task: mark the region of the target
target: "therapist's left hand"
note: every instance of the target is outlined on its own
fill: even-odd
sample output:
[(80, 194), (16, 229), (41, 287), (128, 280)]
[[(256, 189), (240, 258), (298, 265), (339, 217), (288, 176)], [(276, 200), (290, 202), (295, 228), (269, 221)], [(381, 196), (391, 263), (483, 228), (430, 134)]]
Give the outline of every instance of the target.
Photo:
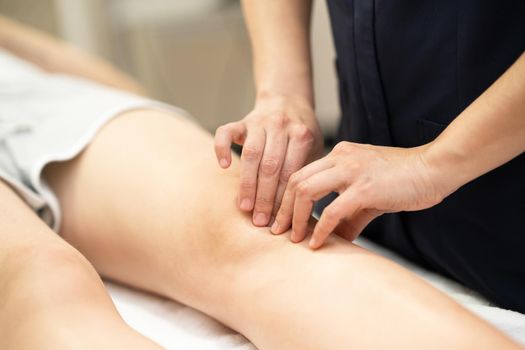
[(410, 148), (395, 148), (345, 142), (340, 142), (327, 156), (308, 165), (292, 175), (285, 192), (282, 203), (271, 231), (275, 234), (282, 233), (292, 226), (291, 241), (301, 242), (309, 232), (307, 224), (312, 212), (314, 202), (335, 191), (340, 195), (325, 208), (313, 232), (309, 243), (311, 248), (319, 248), (333, 231), (350, 240), (354, 240), (374, 218), (386, 212), (408, 211), (424, 209), (439, 203), (444, 197), (443, 191), (439, 189), (424, 156), (425, 146)]

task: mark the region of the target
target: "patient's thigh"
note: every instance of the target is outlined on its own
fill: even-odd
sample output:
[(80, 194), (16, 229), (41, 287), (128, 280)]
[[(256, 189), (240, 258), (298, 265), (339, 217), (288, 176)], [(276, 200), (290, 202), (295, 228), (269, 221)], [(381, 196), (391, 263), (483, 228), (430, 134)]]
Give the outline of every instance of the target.
[[(238, 173), (238, 160), (235, 156), (231, 168), (225, 171), (218, 166), (214, 154), (212, 137), (195, 124), (177, 116), (153, 110), (141, 110), (122, 114), (103, 127), (83, 153), (71, 161), (52, 164), (44, 172), (47, 181), (58, 195), (63, 215), (60, 235), (82, 252), (102, 275), (129, 285), (173, 298), (215, 317), (232, 326), (239, 326), (246, 315), (236, 311), (240, 307), (250, 306), (253, 302), (240, 303), (233, 293), (250, 294), (245, 288), (260, 286), (262, 280), (269, 284), (286, 274), (280, 264), (293, 264), (301, 267), (294, 278), (304, 279), (318, 258), (310, 257), (310, 250), (305, 246), (292, 244), (285, 235), (273, 236), (268, 229), (253, 226), (249, 217), (237, 209)], [(321, 258), (333, 248), (328, 245)]]
[(58, 195), (63, 213), (61, 235), (83, 253), (102, 275), (159, 293), (171, 294), (159, 280), (181, 281), (181, 288), (191, 283), (190, 279), (205, 265), (209, 271), (211, 255), (219, 253), (225, 236), (209, 234), (210, 228), (217, 232), (231, 220), (232, 214), (238, 212), (235, 207), (235, 196), (237, 181), (237, 162), (227, 172), (216, 166), (212, 137), (195, 124), (181, 117), (153, 110), (139, 110), (122, 114), (107, 124), (80, 156), (69, 162), (52, 164), (45, 169), (44, 176)]
[[(51, 165), (45, 172), (46, 179), (57, 193), (64, 213), (61, 234), (90, 260), (99, 272), (108, 277), (176, 299), (213, 316), (240, 331), (262, 349), (309, 349), (368, 348), (449, 348), (470, 333), (469, 348), (481, 348), (474, 343), (483, 343), (489, 348), (500, 348), (505, 339), (453, 302), (400, 267), (334, 236), (323, 249), (313, 252), (304, 244), (294, 245), (284, 236), (273, 236), (264, 228), (253, 227), (249, 218), (240, 213), (236, 205), (238, 179), (237, 158), (229, 171), (222, 171), (216, 164), (211, 136), (193, 124), (166, 113), (144, 110), (122, 114), (106, 125), (82, 154), (72, 161)], [(378, 326), (382, 333), (377, 337)]]

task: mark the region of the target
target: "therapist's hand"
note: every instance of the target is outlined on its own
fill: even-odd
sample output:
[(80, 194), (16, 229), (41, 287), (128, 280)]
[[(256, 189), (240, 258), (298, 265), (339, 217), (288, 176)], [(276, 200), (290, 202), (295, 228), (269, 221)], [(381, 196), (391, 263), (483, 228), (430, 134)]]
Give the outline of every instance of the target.
[(424, 151), (427, 146), (412, 148), (403, 148), (385, 147), (345, 142), (340, 142), (327, 156), (308, 165), (291, 176), (281, 206), (271, 229), (274, 234), (282, 233), (292, 226), (291, 241), (301, 242), (309, 232), (307, 223), (312, 211), (313, 203), (332, 192), (336, 192), (340, 195), (325, 209), (314, 229), (309, 243), (311, 248), (319, 248), (333, 231), (350, 240), (354, 240), (374, 218), (386, 212), (408, 211), (424, 209), (439, 203), (445, 195), (446, 191), (440, 189), (425, 159)]
[(323, 144), (322, 135), (311, 104), (304, 99), (278, 96), (258, 98), (253, 111), (240, 121), (227, 124), (218, 128), (215, 135), (215, 150), (219, 165), (223, 168), (228, 168), (231, 163), (231, 143), (242, 145), (239, 202), (240, 209), (248, 212), (253, 210), (253, 223), (257, 226), (265, 226), (269, 224), (277, 212), (290, 175), (298, 170), (304, 165), (320, 156)]

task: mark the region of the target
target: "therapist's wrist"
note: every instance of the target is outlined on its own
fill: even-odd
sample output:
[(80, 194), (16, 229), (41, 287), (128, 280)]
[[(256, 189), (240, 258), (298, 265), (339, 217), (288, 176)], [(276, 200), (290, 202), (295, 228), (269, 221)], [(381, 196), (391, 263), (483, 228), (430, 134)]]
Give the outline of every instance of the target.
[(256, 100), (265, 100), (270, 98), (279, 97), (285, 98), (309, 104), (313, 109), (314, 105), (314, 91), (310, 71), (305, 71), (297, 72), (273, 71), (270, 75), (270, 72), (263, 77), (257, 77), (256, 90)]
[(468, 159), (468, 155), (464, 154), (461, 150), (445, 143), (438, 139), (421, 147), (421, 158), (427, 170), (428, 176), (437, 195), (442, 200), (462, 186), (472, 180), (471, 172), (469, 168)]
[(314, 110), (314, 98), (308, 94), (299, 93), (295, 91), (271, 90), (264, 90), (257, 93), (256, 97), (255, 104), (263, 104), (269, 101), (281, 101), (281, 104), (293, 104), (297, 105), (302, 106), (309, 109)]

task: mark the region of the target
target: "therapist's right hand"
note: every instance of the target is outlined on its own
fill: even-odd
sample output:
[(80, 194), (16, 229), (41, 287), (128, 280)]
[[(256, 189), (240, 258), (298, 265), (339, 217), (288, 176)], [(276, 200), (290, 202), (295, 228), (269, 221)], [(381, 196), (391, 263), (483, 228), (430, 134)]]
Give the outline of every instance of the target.
[(246, 117), (239, 121), (226, 124), (218, 128), (215, 135), (215, 151), (219, 164), (223, 168), (228, 168), (231, 163), (231, 147), (233, 143), (242, 145), (240, 183), (238, 202), (240, 209), (247, 212), (253, 211), (253, 223), (257, 226), (266, 226), (272, 223), (281, 202), (290, 175), (305, 165), (321, 156), (323, 145), (322, 134), (311, 103), (304, 99), (278, 96), (257, 98), (255, 107)]

